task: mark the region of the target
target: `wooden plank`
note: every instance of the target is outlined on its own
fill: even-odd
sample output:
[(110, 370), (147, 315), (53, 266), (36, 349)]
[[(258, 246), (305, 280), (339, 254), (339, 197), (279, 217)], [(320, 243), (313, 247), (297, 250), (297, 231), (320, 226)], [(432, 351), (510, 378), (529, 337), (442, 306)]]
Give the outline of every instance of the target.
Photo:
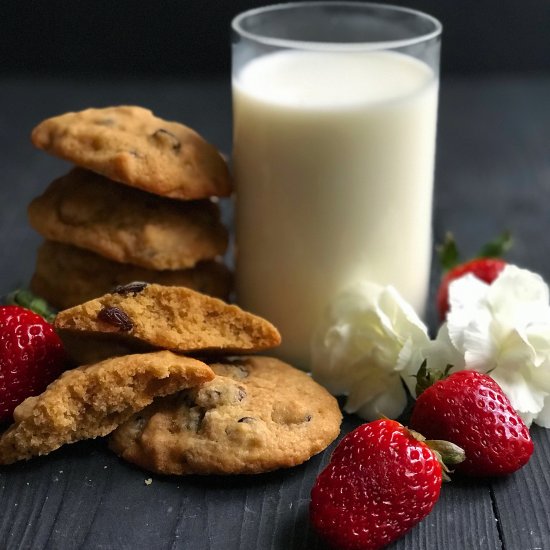
[[(232, 549), (325, 549), (310, 528), (307, 520), (309, 493), (316, 475), (329, 458), (328, 451), (299, 468), (248, 478), (166, 478), (147, 474), (116, 459), (101, 441), (77, 443), (41, 459), (0, 469), (0, 548), (13, 549), (185, 548)], [(547, 233), (547, 208), (550, 189), (550, 159), (548, 155), (548, 77), (528, 80), (448, 80), (443, 84), (435, 220), (436, 237), (453, 228), (468, 253), (507, 226), (513, 230), (518, 240), (512, 259), (550, 277), (549, 241), (539, 237)], [(2, 252), (0, 294), (31, 278), (35, 248), (39, 240), (26, 223), (25, 206), (51, 179), (68, 169), (68, 165), (30, 148), (28, 132), (41, 118), (70, 109), (118, 103), (136, 103), (150, 106), (164, 116), (190, 122), (223, 149), (230, 150), (230, 98), (226, 81), (192, 83), (136, 82), (111, 84), (65, 83), (60, 81), (4, 80), (0, 89), (0, 104), (9, 106), (0, 114), (0, 161), (3, 167), (2, 196), (0, 203), (0, 245)], [(550, 512), (548, 470), (550, 441), (546, 430), (534, 430), (538, 450), (529, 466), (508, 479), (491, 485), (488, 481), (458, 482), (446, 486), (431, 516), (391, 547), (400, 550), (464, 550), (549, 548), (548, 516)], [(344, 430), (352, 429), (360, 421), (348, 417)], [(500, 541), (493, 506), (499, 515)]]
[[(210, 550), (289, 549), (326, 550), (325, 546), (311, 530), (308, 521), (309, 494), (315, 478), (327, 462), (333, 446), (301, 467), (258, 476), (223, 477), (219, 476), (178, 478), (151, 475), (120, 461), (108, 450), (102, 441), (80, 443), (66, 447), (49, 456), (4, 468), (0, 473), (0, 501), (5, 512), (0, 516), (0, 540), (8, 550), (45, 548), (58, 549), (123, 549), (148, 548), (169, 549), (206, 548)], [(489, 487), (486, 483), (456, 482), (445, 486), (440, 500), (428, 518), (392, 547), (397, 550), (422, 550), (429, 548), (496, 550), (500, 548), (489, 496)], [(342, 432), (350, 431), (361, 422), (354, 417), (346, 417)]]
[(485, 482), (462, 482), (454, 479), (450, 484), (446, 484), (442, 490), (442, 495), (433, 512), (401, 541), (392, 547), (398, 548), (420, 550), (446, 548), (451, 548), (459, 550), (474, 549), (501, 550), (502, 547), (489, 495), (489, 484)]
[(505, 549), (538, 550), (547, 550), (550, 546), (550, 436), (549, 431), (535, 426), (531, 431), (535, 446), (535, 452), (529, 463), (521, 470), (506, 478), (493, 482), (494, 499)]
[[(466, 81), (453, 83), (452, 94), (443, 94), (441, 136), (443, 158), (439, 168), (440, 193), (436, 211), (436, 227), (439, 238), (447, 228), (455, 228), (459, 238), (471, 254), (486, 240), (507, 228), (514, 235), (515, 245), (509, 255), (512, 262), (540, 273), (550, 281), (550, 252), (548, 206), (550, 198), (550, 78), (525, 80), (488, 80), (472, 84)], [(536, 446), (535, 454), (526, 467), (508, 478), (494, 482), (492, 487), (495, 511), (498, 518), (504, 548), (512, 550), (550, 549), (550, 431), (534, 428), (532, 432)]]

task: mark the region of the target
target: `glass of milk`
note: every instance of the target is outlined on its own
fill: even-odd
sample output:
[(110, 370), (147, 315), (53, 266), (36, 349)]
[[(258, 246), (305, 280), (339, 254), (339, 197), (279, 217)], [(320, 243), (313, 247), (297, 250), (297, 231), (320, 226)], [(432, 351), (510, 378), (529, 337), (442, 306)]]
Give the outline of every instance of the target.
[(428, 290), (432, 245), (432, 205), (441, 25), (435, 18), (408, 8), (355, 2), (310, 2), (281, 4), (247, 11), (233, 19), (233, 69), (232, 74), (234, 129), (233, 167), (236, 184), (236, 300), (241, 306), (270, 320), (280, 329), (283, 340), (279, 356), (307, 370), (311, 335), (327, 306), (340, 291), (362, 279), (396, 287), (421, 316), (424, 311)]

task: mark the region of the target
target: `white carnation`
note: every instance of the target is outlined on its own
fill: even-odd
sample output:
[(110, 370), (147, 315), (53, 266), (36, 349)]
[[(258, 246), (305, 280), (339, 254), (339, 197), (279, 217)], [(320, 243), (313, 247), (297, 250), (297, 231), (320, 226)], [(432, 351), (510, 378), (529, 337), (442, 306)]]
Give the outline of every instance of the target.
[(337, 297), (329, 307), (325, 316), (312, 338), (312, 373), (314, 378), (336, 395), (348, 395), (345, 411), (357, 414), (370, 421), (383, 415), (393, 419), (399, 416), (406, 406), (407, 396), (403, 381), (412, 390), (415, 384), (415, 376), (422, 362), (424, 353), (429, 341), (426, 328), (413, 309), (398, 293), (393, 287), (383, 287), (366, 281), (357, 284)]
[(453, 370), (470, 369), (489, 374), (502, 388), (515, 408), (528, 425), (533, 421), (545, 427), (550, 427), (550, 310), (548, 286), (539, 275), (509, 264), (490, 285), (469, 274), (452, 282), (449, 288), (450, 306), (446, 324), (442, 326), (435, 341), (431, 343), (426, 352), (429, 368), (442, 368), (447, 364), (453, 364)]

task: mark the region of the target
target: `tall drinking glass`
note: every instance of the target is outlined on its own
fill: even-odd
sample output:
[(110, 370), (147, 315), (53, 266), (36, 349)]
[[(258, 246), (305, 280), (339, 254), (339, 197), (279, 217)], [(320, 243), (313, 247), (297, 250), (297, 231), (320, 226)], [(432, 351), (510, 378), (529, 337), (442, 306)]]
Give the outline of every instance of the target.
[(422, 316), (427, 296), (432, 248), (431, 226), (441, 24), (431, 16), (410, 9), (380, 4), (328, 1), (281, 4), (248, 11), (233, 19), (233, 93), (234, 139), (233, 162), (236, 185), (236, 299), (242, 307), (266, 317), (280, 329), (284, 341), (278, 355), (303, 368), (308, 368), (310, 337), (326, 306), (339, 292), (361, 279), (396, 287)]

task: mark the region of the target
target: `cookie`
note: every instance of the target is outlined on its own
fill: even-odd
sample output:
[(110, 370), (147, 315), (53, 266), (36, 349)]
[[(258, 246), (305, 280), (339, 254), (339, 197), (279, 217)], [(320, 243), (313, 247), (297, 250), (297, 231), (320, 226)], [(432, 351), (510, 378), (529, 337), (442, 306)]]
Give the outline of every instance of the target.
[(67, 371), (59, 378), (50, 384), (42, 394), (26, 399), (14, 411), (14, 423), (0, 438), (0, 464), (8, 464), (16, 461), (50, 453), (65, 444), (108, 434), (132, 415), (152, 402), (155, 396), (168, 395), (183, 389), (202, 384), (215, 376), (212, 370), (202, 362), (163, 351), (149, 354), (121, 357)]
[(45, 120), (33, 130), (31, 138), (34, 145), (54, 155), (101, 174), (113, 180), (153, 193), (171, 198), (188, 200), (217, 196), (228, 196), (232, 190), (227, 166), (218, 151), (193, 130), (179, 123), (166, 121), (154, 116), (150, 110), (133, 106), (119, 106), (68, 113)]
[(218, 205), (208, 200), (183, 202), (174, 201), (122, 186), (92, 172), (81, 169), (75, 169), (64, 176), (52, 182), (43, 195), (33, 200), (28, 209), (29, 220), (32, 226), (47, 239), (74, 245), (94, 252), (111, 260), (157, 270), (178, 270), (192, 267), (200, 261), (214, 258), (225, 252), (228, 240), (227, 231), (221, 223)]
[(157, 271), (111, 261), (88, 251), (71, 246), (46, 240), (38, 250), (35, 272), (31, 281), (31, 291), (44, 298), (53, 306), (60, 310), (69, 308), (105, 294), (117, 286), (127, 284), (134, 281), (142, 281), (170, 286), (185, 286), (206, 294), (224, 299), (228, 298), (232, 285), (232, 274), (225, 265), (214, 261), (204, 261), (189, 269), (170, 271)]
[(114, 292), (61, 312), (56, 317), (54, 324), (72, 358), (79, 362), (97, 359), (99, 354), (110, 356), (160, 348), (178, 352), (198, 354), (211, 353), (219, 354), (255, 352), (277, 346), (280, 342), (280, 333), (268, 321), (244, 311), (236, 306), (183, 287), (170, 287), (153, 284), (142, 284), (123, 287)]
[(338, 436), (342, 417), (336, 400), (308, 375), (276, 359), (267, 357), (238, 358), (211, 365), (217, 377), (200, 387), (157, 400), (150, 406), (136, 414), (111, 435), (109, 443), (111, 448), (124, 459), (150, 471), (165, 474), (254, 474), (297, 465), (323, 450)]

